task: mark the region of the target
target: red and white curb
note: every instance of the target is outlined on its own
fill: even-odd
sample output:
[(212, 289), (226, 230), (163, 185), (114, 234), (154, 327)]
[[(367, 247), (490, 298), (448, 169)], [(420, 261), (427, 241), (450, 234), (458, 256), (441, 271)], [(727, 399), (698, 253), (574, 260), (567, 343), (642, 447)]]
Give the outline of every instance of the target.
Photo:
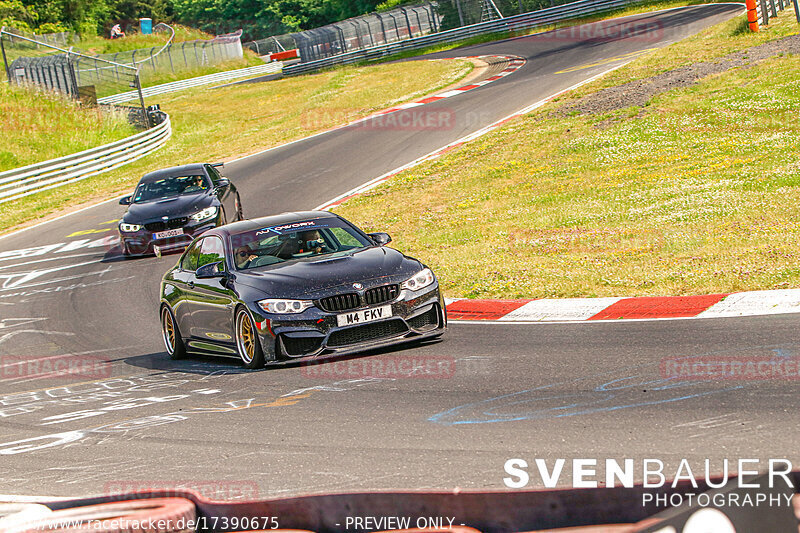
[(515, 72), (526, 63), (526, 59), (516, 56), (485, 55), (483, 56), (471, 56), (448, 58), (448, 60), (498, 58), (508, 62), (508, 66), (503, 70), (497, 74), (478, 82), (465, 85), (461, 87), (426, 97), (416, 101), (406, 103), (379, 111), (361, 119), (356, 120), (346, 125), (346, 127), (369, 121), (377, 117), (403, 110), (420, 106), (452, 97), (460, 95), (467, 91), (489, 84)]
[(460, 299), (447, 299), (448, 319), (530, 323), (541, 322), (563, 322), (623, 320), (646, 320), (737, 317), (794, 313), (800, 313), (800, 289), (784, 289), (708, 295), (660, 297), (622, 297), (500, 300)]

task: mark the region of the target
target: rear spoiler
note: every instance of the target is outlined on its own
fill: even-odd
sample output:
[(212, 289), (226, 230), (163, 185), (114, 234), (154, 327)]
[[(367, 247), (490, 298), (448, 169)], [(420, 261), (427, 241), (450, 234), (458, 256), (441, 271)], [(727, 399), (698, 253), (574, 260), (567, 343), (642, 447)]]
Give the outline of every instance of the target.
[(220, 167), (224, 167), (224, 162), (217, 162), (219, 163), (214, 163), (210, 164), (211, 167), (220, 168)]

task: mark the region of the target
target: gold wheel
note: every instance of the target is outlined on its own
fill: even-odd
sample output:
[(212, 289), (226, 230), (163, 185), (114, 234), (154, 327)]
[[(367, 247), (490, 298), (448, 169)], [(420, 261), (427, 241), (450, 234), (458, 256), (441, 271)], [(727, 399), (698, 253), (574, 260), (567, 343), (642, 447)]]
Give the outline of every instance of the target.
[(167, 305), (163, 305), (161, 312), (162, 338), (168, 355), (172, 359), (182, 359), (185, 355), (185, 347), (181, 338), (180, 332), (171, 309)]
[(239, 346), (239, 350), (240, 356), (245, 363), (248, 364), (252, 363), (255, 353), (255, 347), (256, 340), (251, 321), (248, 315), (243, 311), (239, 313), (238, 322), (238, 332), (237, 339)]
[(165, 307), (162, 311), (162, 327), (165, 346), (170, 355), (174, 353), (175, 349), (175, 329), (171, 314)]

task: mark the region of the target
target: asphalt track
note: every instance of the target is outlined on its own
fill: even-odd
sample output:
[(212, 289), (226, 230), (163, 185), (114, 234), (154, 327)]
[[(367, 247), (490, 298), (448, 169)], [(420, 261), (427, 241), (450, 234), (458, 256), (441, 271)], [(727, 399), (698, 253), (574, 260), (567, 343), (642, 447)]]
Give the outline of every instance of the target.
[[(111, 201), (0, 240), (0, 350), (0, 493), (76, 496), (172, 483), (221, 487), (219, 496), (263, 496), (380, 488), (502, 488), (503, 463), (511, 457), (534, 458), (659, 458), (673, 471), (684, 457), (696, 468), (707, 458), (719, 473), (722, 459), (791, 457), (797, 462), (796, 382), (780, 380), (740, 381), (680, 381), (665, 377), (665, 361), (688, 357), (789, 358), (797, 353), (800, 335), (796, 316), (616, 323), (534, 325), (453, 323), (444, 340), (408, 349), (395, 349), (313, 366), (244, 371), (232, 360), (202, 357), (173, 363), (164, 355), (157, 320), (158, 281), (176, 256), (125, 261), (102, 239), (112, 232), (123, 209)], [(247, 216), (310, 208), (623, 61), (642, 50), (662, 46), (741, 12), (741, 5), (718, 5), (686, 8), (637, 17), (659, 25), (657, 34), (597, 41), (539, 35), (455, 50), (437, 57), (510, 53), (528, 60), (514, 75), (438, 103), (455, 118), (448, 128), (432, 130), (344, 128), (228, 164), (226, 170), (240, 188)], [(33, 359), (45, 366), (58, 360), (110, 363), (71, 377), (36, 375), (28, 363)], [(542, 486), (535, 475), (530, 486)]]

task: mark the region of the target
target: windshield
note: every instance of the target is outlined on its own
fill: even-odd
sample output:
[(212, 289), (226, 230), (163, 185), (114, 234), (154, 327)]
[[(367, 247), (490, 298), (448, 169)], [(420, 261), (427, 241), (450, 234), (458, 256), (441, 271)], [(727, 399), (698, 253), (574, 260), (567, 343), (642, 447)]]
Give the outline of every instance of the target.
[(167, 177), (157, 181), (144, 183), (140, 183), (135, 192), (132, 201), (138, 203), (151, 201), (204, 191), (209, 189), (209, 185), (205, 177), (201, 174), (192, 174), (194, 175), (176, 176)]
[(236, 267), (242, 270), (265, 266), (303, 258), (323, 256), (338, 256), (373, 245), (372, 243), (357, 230), (342, 221), (333, 219), (314, 221), (304, 221), (268, 227), (232, 235), (230, 238)]

